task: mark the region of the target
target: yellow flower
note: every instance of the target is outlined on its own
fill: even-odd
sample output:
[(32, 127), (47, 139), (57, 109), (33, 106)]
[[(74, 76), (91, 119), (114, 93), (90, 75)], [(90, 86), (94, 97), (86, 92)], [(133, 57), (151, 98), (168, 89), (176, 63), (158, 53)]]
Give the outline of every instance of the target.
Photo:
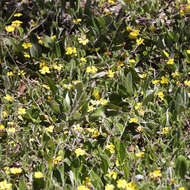
[(153, 79), (152, 84), (156, 84), (160, 83), (160, 80), (154, 80)]
[(63, 87), (70, 90), (73, 86), (72, 84), (63, 84)]
[(177, 72), (173, 73), (172, 74), (172, 75), (175, 79), (175, 77), (179, 77), (179, 72), (175, 71)]
[(79, 43), (85, 45), (90, 41), (86, 38), (86, 35), (82, 35), (82, 36), (78, 38)]
[(13, 76), (13, 72), (11, 71), (6, 74), (9, 76)]
[(86, 63), (88, 61), (83, 57), (81, 57), (80, 60), (80, 62), (82, 62)]
[(40, 44), (44, 43), (43, 42), (40, 36), (37, 36), (38, 42)]
[(190, 54), (190, 50), (186, 50), (187, 54)]
[(72, 55), (72, 54), (76, 55), (77, 51), (76, 53), (76, 48), (68, 47), (67, 47), (66, 51), (66, 55)]
[(2, 118), (6, 118), (8, 115), (6, 111), (3, 111), (2, 114)]
[(83, 185), (79, 186), (78, 185), (77, 190), (90, 190), (90, 189)]
[(12, 127), (10, 128), (8, 128), (7, 131), (9, 133), (15, 133), (16, 131), (16, 129)]
[(54, 35), (52, 36), (51, 37), (52, 40), (56, 39), (56, 35)]
[(97, 103), (101, 105), (105, 105), (108, 104), (108, 100), (102, 98), (99, 100), (97, 100)]
[(184, 84), (189, 87), (190, 85), (190, 80), (186, 80), (185, 79)]
[(185, 190), (185, 188), (183, 187), (179, 187), (178, 190)]
[(24, 52), (24, 57), (29, 58), (30, 58), (30, 55), (28, 53)]
[(129, 122), (132, 123), (137, 123), (138, 121), (138, 119), (136, 118), (130, 118)]
[(10, 173), (13, 174), (18, 174), (22, 173), (22, 169), (20, 168), (10, 168)]
[(106, 173), (106, 176), (111, 178), (112, 177), (114, 179), (118, 178), (117, 177), (117, 173), (115, 171), (111, 170), (107, 175)]
[(86, 152), (84, 152), (86, 151), (80, 148), (79, 148), (75, 150), (75, 152), (77, 156), (77, 157), (85, 155)]
[(133, 31), (132, 27), (128, 26), (127, 25), (126, 30), (129, 32)]
[(107, 151), (108, 150), (113, 154), (115, 151), (115, 147), (112, 143), (106, 146)]
[(49, 67), (45, 65), (46, 66), (44, 66), (38, 71), (42, 74), (50, 73)]
[(109, 76), (107, 77), (113, 78), (114, 76), (114, 72), (111, 70), (109, 70), (105, 73)]
[(7, 94), (4, 98), (6, 100), (12, 102), (14, 101), (14, 97), (10, 96), (12, 95)]
[(88, 177), (85, 177), (84, 184), (85, 184), (90, 187), (91, 185), (92, 187), (91, 181), (92, 180)]
[(149, 174), (150, 178), (156, 179), (157, 178), (162, 176), (161, 171), (160, 170), (156, 170), (154, 171)]
[(18, 17), (22, 16), (22, 13), (16, 13), (15, 12), (14, 17)]
[(175, 64), (174, 63), (174, 59), (172, 58), (168, 60), (167, 63), (169, 65)]
[(105, 186), (105, 190), (114, 190), (114, 185), (110, 184), (108, 184)]
[(34, 173), (34, 178), (35, 178), (39, 179), (44, 177), (43, 173), (39, 171), (35, 172)]
[(145, 79), (147, 76), (147, 74), (140, 74), (139, 77), (143, 79)]
[(74, 19), (72, 22), (75, 24), (77, 24), (83, 20), (79, 18), (80, 19)]
[(140, 109), (142, 107), (142, 103), (137, 103), (135, 107), (136, 110)]
[(135, 184), (131, 182), (129, 183), (127, 183), (126, 190), (135, 190), (136, 188), (136, 184)]
[(169, 127), (164, 127), (162, 130), (161, 134), (167, 134), (169, 131)]
[(12, 25), (16, 27), (19, 27), (23, 22), (19, 20), (14, 20), (16, 21), (12, 21)]
[(55, 126), (51, 125), (45, 129), (46, 131), (52, 133), (54, 128), (54, 127)]
[(62, 160), (62, 156), (57, 156), (54, 160), (54, 164), (56, 165)]
[(93, 92), (93, 96), (97, 99), (96, 100), (100, 99), (100, 96), (98, 91), (94, 90)]
[(26, 114), (26, 109), (24, 108), (19, 108), (18, 111), (18, 115), (21, 115)]
[(136, 39), (139, 35), (140, 30), (139, 32), (139, 30), (135, 30), (129, 33), (129, 38), (132, 39)]
[(144, 156), (144, 152), (139, 152), (134, 155), (138, 158), (143, 158)]
[(15, 30), (15, 26), (11, 25), (9, 25), (5, 27), (5, 30), (8, 32), (13, 32)]
[(163, 100), (164, 95), (162, 91), (158, 91), (157, 95), (158, 95), (161, 100)]
[(94, 66), (90, 66), (86, 68), (86, 72), (89, 73), (93, 73), (94, 75), (97, 71), (97, 68)]
[(90, 112), (96, 109), (95, 108), (93, 105), (89, 105), (91, 106), (88, 106), (88, 111), (86, 112)]
[(108, 0), (108, 3), (113, 4), (117, 3), (114, 1), (116, 0)]
[(33, 46), (32, 45), (31, 43), (25, 43), (25, 41), (22, 45), (24, 49), (27, 49)]
[(96, 128), (93, 132), (92, 136), (90, 137), (94, 138), (100, 135), (100, 133)]
[(5, 179), (4, 181), (1, 181), (0, 184), (0, 189), (3, 190), (11, 190), (12, 188), (12, 184), (8, 183)]
[(5, 130), (4, 124), (3, 126), (1, 123), (0, 128), (0, 132)]
[(120, 188), (126, 188), (127, 186), (127, 181), (124, 179), (119, 179), (117, 182), (117, 187)]
[(52, 63), (52, 68), (56, 70), (61, 71), (61, 70), (63, 66), (60, 64), (58, 64), (54, 63), (53, 65)]
[(27, 73), (22, 70), (18, 72), (18, 75), (21, 75), (23, 76)]
[(161, 84), (168, 84), (169, 79), (164, 76), (162, 76), (161, 79), (160, 83), (161, 81)]
[(139, 45), (143, 44), (144, 40), (145, 39), (140, 38), (138, 39), (136, 39), (137, 46), (138, 45)]
[(137, 129), (138, 133), (139, 132), (143, 131), (143, 127), (142, 126), (138, 126)]

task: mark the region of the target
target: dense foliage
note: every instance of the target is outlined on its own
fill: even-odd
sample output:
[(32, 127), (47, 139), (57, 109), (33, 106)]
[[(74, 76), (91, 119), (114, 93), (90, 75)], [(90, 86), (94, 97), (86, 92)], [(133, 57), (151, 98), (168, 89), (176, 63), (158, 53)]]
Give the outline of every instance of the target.
[(190, 1), (176, 0), (167, 1), (161, 0), (93, 0), (74, 1), (56, 0), (1, 0), (0, 19), (0, 95), (1, 99), (0, 118), (0, 189), (5, 190), (15, 189), (24, 190), (28, 189), (65, 190), (136, 190), (158, 189), (163, 190), (190, 190), (190, 76)]

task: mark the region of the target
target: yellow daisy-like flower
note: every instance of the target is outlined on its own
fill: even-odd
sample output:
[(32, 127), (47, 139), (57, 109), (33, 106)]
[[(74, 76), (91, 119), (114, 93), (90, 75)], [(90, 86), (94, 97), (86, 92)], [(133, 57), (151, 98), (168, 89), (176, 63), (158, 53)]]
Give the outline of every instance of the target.
[(185, 79), (184, 84), (189, 87), (190, 85), (190, 80), (186, 80)]
[(109, 76), (107, 77), (113, 78), (114, 76), (114, 72), (111, 70), (109, 70), (105, 73)]
[(26, 114), (26, 109), (24, 108), (19, 108), (18, 111), (18, 115), (21, 115)]
[(39, 179), (44, 177), (43, 173), (39, 171), (35, 172), (34, 173), (34, 178)]
[(135, 107), (136, 110), (140, 109), (142, 107), (142, 103), (137, 103)]
[(74, 19), (72, 22), (75, 24), (78, 24), (83, 20), (79, 18), (78, 19)]
[(117, 187), (119, 188), (123, 188), (123, 189), (127, 187), (127, 181), (124, 179), (119, 179), (117, 182)]
[(108, 3), (113, 4), (117, 3), (116, 2), (116, 0), (108, 0)]
[(87, 62), (86, 58), (82, 57), (80, 58), (80, 62), (82, 62), (86, 63)]
[(172, 73), (172, 77), (174, 77), (175, 78), (181, 76), (178, 74), (180, 73), (176, 71), (175, 73)]
[(167, 63), (169, 65), (175, 64), (174, 63), (174, 59), (172, 58), (168, 60)]
[(86, 38), (86, 35), (82, 35), (82, 36), (78, 38), (79, 43), (85, 45), (90, 41)]
[(179, 187), (178, 190), (185, 190), (185, 188), (183, 187)]
[(79, 186), (78, 185), (77, 190), (90, 190), (90, 189), (83, 185)]
[(14, 31), (16, 27), (12, 25), (9, 25), (5, 27), (5, 30), (8, 32), (13, 32)]
[(10, 173), (13, 174), (18, 174), (22, 173), (22, 169), (20, 168), (10, 168)]
[(22, 45), (24, 49), (28, 49), (29, 48), (33, 46), (31, 45), (33, 44), (29, 43), (24, 42)]
[(169, 79), (164, 76), (162, 76), (161, 79), (160, 83), (163, 84), (168, 84)]
[(54, 35), (52, 36), (51, 37), (52, 40), (56, 39), (56, 35)]
[(131, 182), (129, 183), (127, 183), (126, 190), (135, 190), (136, 188), (136, 184), (135, 184)]
[(66, 51), (66, 55), (71, 55), (73, 52), (73, 48), (71, 47), (67, 47)]
[(105, 190), (114, 190), (114, 185), (110, 184), (108, 184), (105, 186)]
[(77, 157), (85, 155), (86, 152), (84, 152), (86, 151), (80, 148), (79, 148), (75, 150), (75, 152), (77, 156)]
[(5, 129), (4, 125), (1, 124), (0, 127), (0, 132), (4, 131)]
[(11, 71), (6, 74), (9, 76), (13, 76), (13, 72)]
[(140, 74), (139, 76), (140, 78), (144, 79), (148, 76), (147, 75), (145, 72), (144, 74)]
[(16, 27), (19, 27), (23, 22), (19, 20), (14, 20), (16, 21), (12, 21), (12, 25)]
[(3, 190), (11, 190), (12, 188), (12, 184), (7, 182), (6, 180), (2, 181), (0, 183), (0, 189)]
[(42, 74), (50, 73), (49, 67), (45, 65), (38, 71)]
[(130, 118), (129, 121), (131, 123), (137, 123), (138, 121), (138, 119), (136, 118)]
[(162, 101), (164, 99), (164, 95), (162, 91), (158, 91), (157, 96), (158, 94), (158, 96)]
[(97, 68), (94, 66), (90, 66), (86, 68), (86, 72), (89, 73), (93, 73), (94, 75), (97, 71)]
[(162, 176), (161, 171), (160, 170), (156, 170), (154, 171), (149, 174), (150, 178), (156, 179), (157, 178)]
[(169, 127), (164, 127), (162, 130), (161, 134), (167, 134), (169, 131)]
[(139, 45), (143, 44), (144, 40), (145, 39), (140, 38), (138, 39), (136, 39), (137, 46), (138, 45)]
[(108, 145), (107, 144), (106, 149), (110, 151), (111, 154), (112, 152), (112, 155), (115, 151), (115, 147), (112, 143)]
[(107, 174), (105, 175), (110, 178), (116, 179), (118, 174), (114, 171), (112, 170)]
[(45, 129), (47, 132), (53, 133), (54, 127), (55, 126), (51, 125)]
[(140, 30), (139, 32), (139, 30), (135, 30), (129, 33), (129, 38), (132, 39), (136, 39), (139, 35)]
[(22, 13), (16, 13), (15, 12), (14, 17), (18, 17), (22, 16)]
[(12, 95), (7, 94), (4, 98), (6, 100), (12, 102), (14, 101), (14, 97), (10, 96)]
[(28, 53), (24, 52), (24, 57), (29, 58), (30, 58), (30, 55)]

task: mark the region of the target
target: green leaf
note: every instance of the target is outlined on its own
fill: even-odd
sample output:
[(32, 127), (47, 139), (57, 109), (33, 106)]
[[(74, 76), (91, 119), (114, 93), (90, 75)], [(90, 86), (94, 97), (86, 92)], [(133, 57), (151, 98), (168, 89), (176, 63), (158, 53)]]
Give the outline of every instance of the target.
[(27, 189), (27, 184), (23, 175), (19, 181), (19, 190), (27, 190), (28, 188)]
[(132, 74), (133, 73), (129, 72), (126, 77), (125, 82), (126, 80), (125, 84), (126, 86), (125, 85), (127, 92), (130, 94), (128, 95), (132, 95), (133, 91), (132, 78)]
[(143, 106), (148, 104), (148, 102), (151, 102), (153, 100), (155, 91), (151, 90), (150, 90), (146, 92), (148, 93), (147, 94), (143, 102)]
[(118, 157), (118, 161), (119, 159), (120, 164), (122, 164), (125, 157), (126, 157), (126, 153), (125, 148), (122, 142), (118, 139), (116, 139), (116, 150)]
[(45, 76), (41, 77), (41, 78), (45, 80), (50, 88), (50, 89), (54, 95), (55, 95), (58, 89), (56, 86), (55, 82), (49, 77), (47, 76), (43, 77)]
[(185, 157), (181, 155), (179, 156), (178, 157), (175, 163), (175, 169), (176, 173), (179, 177), (184, 178), (188, 168), (188, 163), (186, 157)]

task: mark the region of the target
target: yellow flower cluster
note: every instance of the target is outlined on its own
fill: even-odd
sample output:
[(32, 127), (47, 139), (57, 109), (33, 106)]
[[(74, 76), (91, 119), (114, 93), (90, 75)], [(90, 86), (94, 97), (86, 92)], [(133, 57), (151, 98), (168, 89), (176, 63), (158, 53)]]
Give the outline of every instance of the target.
[[(140, 31), (138, 30), (134, 30), (129, 33), (129, 38), (132, 39), (136, 39), (139, 35)], [(142, 43), (142, 40), (138, 41), (140, 42), (141, 41)]]
[(38, 171), (34, 173), (34, 178), (39, 179), (44, 177), (43, 173), (39, 171)]
[(74, 47), (75, 48), (71, 47), (67, 47), (66, 50), (66, 55), (70, 55), (74, 54), (75, 57), (77, 54), (76, 48)]
[(90, 189), (83, 185), (79, 186), (78, 185), (77, 190), (90, 190)]
[(82, 34), (84, 35), (80, 35), (82, 36), (78, 38), (79, 43), (83, 45), (86, 45), (89, 41), (86, 37), (86, 35)]
[(33, 44), (29, 43), (24, 42), (22, 45), (24, 49), (28, 49), (29, 48), (33, 46), (31, 45)]
[(167, 134), (169, 131), (169, 127), (164, 127), (162, 130), (161, 134)]
[(6, 26), (5, 29), (7, 32), (14, 32), (16, 28), (20, 26), (23, 22), (19, 20), (14, 20), (16, 21), (12, 21), (11, 25)]
[(0, 184), (0, 189), (3, 190), (11, 190), (12, 188), (12, 184), (8, 183), (5, 179), (4, 181), (1, 181)]
[(156, 179), (157, 178), (162, 176), (161, 171), (160, 170), (156, 170), (154, 171), (149, 174), (150, 178)]
[(117, 182), (117, 187), (120, 188), (127, 190), (135, 190), (136, 188), (136, 184), (135, 184), (131, 182), (127, 183), (128, 182), (124, 179), (119, 179)]
[(90, 66), (86, 68), (86, 72), (89, 73), (95, 74), (97, 72), (97, 68), (94, 66)]

